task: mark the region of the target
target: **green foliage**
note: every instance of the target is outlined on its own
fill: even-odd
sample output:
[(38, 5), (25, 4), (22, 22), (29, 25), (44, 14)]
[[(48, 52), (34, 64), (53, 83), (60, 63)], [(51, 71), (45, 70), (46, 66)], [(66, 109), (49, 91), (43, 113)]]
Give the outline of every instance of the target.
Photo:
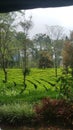
[[(44, 93), (44, 91), (46, 91), (46, 87), (48, 91), (49, 92), (45, 92), (46, 93), (52, 95), (49, 93), (55, 90), (55, 88), (51, 86), (48, 82), (48, 80), (54, 84), (55, 83), (55, 79), (54, 75), (51, 74), (54, 74), (54, 70), (52, 69), (45, 69), (47, 70), (39, 69), (31, 69), (29, 75), (27, 75), (26, 82), (26, 86), (27, 84), (26, 91), (25, 89), (24, 93), (31, 93), (33, 91), (39, 91)], [(23, 81), (23, 77), (22, 70), (20, 69), (9, 69), (7, 70), (8, 74), (8, 81), (7, 83), (3, 83), (3, 80), (4, 76), (2, 70), (0, 70), (1, 77), (0, 80), (0, 90), (2, 95), (16, 95), (20, 93), (21, 89), (25, 88), (24, 87)], [(35, 86), (37, 86), (37, 89), (35, 89)], [(29, 73), (29, 70), (28, 71)]]
[(20, 104), (14, 103), (16, 104), (2, 105), (0, 107), (0, 123), (4, 123), (14, 125), (22, 124), (26, 124), (31, 123), (32, 120), (34, 116), (34, 112), (32, 108), (32, 105), (31, 104), (23, 103), (25, 104)]
[[(73, 84), (72, 80), (73, 80), (70, 76), (66, 77), (67, 76), (61, 76), (61, 71), (62, 70), (58, 69), (58, 79), (56, 79), (53, 68), (50, 68), (46, 69), (31, 69), (30, 73), (27, 75), (26, 82), (27, 87), (23, 93), (24, 94), (20, 94), (20, 91), (24, 88), (23, 79), (23, 73), (21, 69), (7, 69), (8, 73), (8, 81), (7, 83), (3, 83), (3, 81), (4, 75), (2, 70), (0, 70), (0, 110), (0, 122), (3, 123), (5, 122), (9, 124), (29, 124), (31, 119), (31, 123), (34, 118), (38, 123), (42, 121), (46, 122), (47, 120), (50, 124), (50, 122), (55, 120), (57, 121), (59, 120), (60, 122), (65, 120), (65, 122), (72, 125), (73, 117), (73, 104), (70, 104), (70, 107), (69, 104), (63, 100), (56, 100), (56, 98), (71, 99), (72, 97), (69, 92), (72, 92), (73, 94), (73, 90), (71, 89), (73, 85), (71, 84)], [(40, 103), (40, 106), (39, 106), (35, 104)], [(45, 98), (49, 96), (52, 99), (47, 98)], [(40, 101), (41, 99), (43, 99), (41, 104)], [(35, 111), (36, 109), (37, 114), (35, 114)], [(34, 111), (34, 106), (35, 108), (35, 110)], [(66, 117), (67, 114), (67, 119)], [(65, 112), (66, 110), (66, 114)], [(69, 90), (70, 88), (70, 91)]]
[(13, 24), (14, 20), (11, 14), (13, 13), (6, 13), (4, 14), (0, 14), (0, 60), (1, 58), (0, 63), (2, 69), (3, 69), (5, 77), (4, 78), (4, 82), (7, 82), (7, 73), (6, 68), (7, 68), (9, 63), (13, 60), (13, 58), (14, 50), (13, 52), (14, 46), (14, 38), (15, 40), (14, 35), (14, 31)]
[(49, 36), (45, 34), (39, 33), (40, 34), (36, 34), (34, 38), (34, 42), (36, 49), (38, 45), (40, 51), (43, 50), (49, 51), (51, 54), (51, 40)]
[[(58, 76), (57, 80), (54, 74), (54, 69), (52, 68), (53, 69), (48, 68), (50, 69), (35, 69), (27, 70), (27, 74), (28, 72), (26, 79), (26, 87), (25, 89), (23, 93), (25, 98), (25, 102), (27, 100), (33, 101), (34, 99), (38, 101), (39, 98), (39, 100), (44, 97), (43, 96), (47, 97), (45, 96), (50, 96), (52, 98), (62, 98), (70, 100), (72, 100), (73, 90), (73, 78), (71, 78), (71, 76), (66, 75), (68, 76), (62, 75), (61, 77), (61, 72), (59, 68), (58, 71)], [(0, 70), (0, 76), (1, 74), (0, 83), (0, 92), (2, 96), (4, 95), (11, 96), (15, 96), (20, 94), (21, 90), (23, 90), (24, 88), (24, 83), (23, 76), (22, 72), (23, 73), (21, 69), (9, 69), (7, 70), (8, 74), (8, 81), (7, 83), (3, 83), (4, 75), (2, 70)], [(30, 97), (30, 99), (28, 98), (26, 97)]]
[(58, 98), (64, 98), (65, 99), (72, 100), (73, 94), (73, 78), (69, 76), (61, 76), (57, 78), (57, 86), (58, 94)]
[(40, 104), (35, 106), (36, 117), (38, 121), (38, 122), (43, 123), (45, 122), (48, 123), (58, 124), (63, 126), (64, 124), (64, 126), (66, 125), (69, 126), (67, 125), (72, 126), (73, 126), (73, 102), (71, 103), (72, 102), (68, 102), (64, 100), (57, 100), (55, 99), (53, 100), (49, 98), (44, 98), (41, 102)]

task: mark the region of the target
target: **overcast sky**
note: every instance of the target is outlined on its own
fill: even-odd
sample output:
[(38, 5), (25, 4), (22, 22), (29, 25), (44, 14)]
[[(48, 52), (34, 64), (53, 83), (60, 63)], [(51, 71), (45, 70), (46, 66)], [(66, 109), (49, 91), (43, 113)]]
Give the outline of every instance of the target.
[(32, 37), (37, 33), (46, 33), (47, 29), (46, 30), (46, 25), (50, 26), (55, 25), (57, 25), (62, 26), (69, 30), (73, 30), (73, 6), (68, 6), (70, 7), (65, 7), (51, 8), (40, 9), (26, 10), (26, 15), (27, 17), (31, 15), (32, 15), (32, 20), (34, 24), (34, 25), (31, 31), (30, 36)]

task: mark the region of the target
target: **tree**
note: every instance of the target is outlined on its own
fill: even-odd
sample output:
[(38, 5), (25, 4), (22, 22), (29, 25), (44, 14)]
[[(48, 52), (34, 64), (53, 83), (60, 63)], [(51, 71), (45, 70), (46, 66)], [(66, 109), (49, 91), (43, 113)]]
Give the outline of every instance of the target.
[[(26, 43), (27, 41), (26, 46), (26, 54), (27, 52), (26, 56), (27, 54), (26, 58), (27, 56), (26, 60), (29, 62), (31, 58), (32, 54), (33, 56), (33, 50), (34, 52), (33, 48), (34, 49), (32, 40), (31, 40), (27, 37), (26, 36), (24, 32), (20, 31), (21, 32), (17, 32), (16, 37), (17, 41), (16, 41), (18, 45), (18, 51), (19, 57), (18, 62), (19, 60), (19, 66), (22, 67), (24, 54), (23, 55), (24, 51), (23, 53), (24, 49), (23, 50), (24, 46), (25, 39), (27, 39), (27, 40)], [(28, 63), (27, 64), (28, 66)]]
[[(59, 58), (61, 58), (61, 52), (63, 44), (63, 40), (62, 40), (65, 36), (64, 32), (64, 28), (60, 26), (47, 26), (48, 34), (51, 40), (52, 48), (52, 53), (54, 61), (55, 74), (57, 78), (57, 74), (58, 62)], [(58, 45), (59, 43), (61, 48), (58, 48)], [(61, 43), (61, 44), (60, 45), (60, 43)], [(61, 45), (62, 45), (62, 46), (61, 47)]]
[(52, 63), (51, 57), (47, 51), (41, 51), (39, 61), (39, 68), (51, 68), (53, 65), (53, 61)]
[(33, 42), (35, 51), (34, 55), (35, 54), (36, 59), (35, 63), (38, 65), (39, 64), (39, 60), (41, 57), (40, 58), (41, 54), (40, 56), (41, 51), (48, 51), (51, 56), (51, 48), (52, 50), (51, 45), (51, 40), (48, 35), (40, 33), (38, 35), (37, 33), (34, 37)]
[(34, 38), (34, 43), (35, 45), (40, 51), (45, 50), (50, 50), (50, 48), (51, 40), (48, 35), (40, 33), (38, 34), (36, 34)]
[(19, 56), (18, 60), (19, 62), (18, 66), (21, 67), (22, 67), (22, 63), (23, 51), (24, 41), (26, 38), (25, 34), (23, 33), (25, 32), (20, 32), (22, 31), (16, 33), (16, 42), (18, 46), (18, 52), (17, 52)]
[(68, 39), (68, 37), (66, 37), (63, 50), (62, 52), (63, 60), (63, 65), (65, 70), (67, 74), (69, 73), (68, 68), (70, 67), (72, 71), (71, 72), (72, 78), (73, 76), (73, 31), (70, 31), (70, 35)]
[[(24, 34), (23, 33), (23, 37), (22, 41), (23, 39), (22, 43), (23, 41), (22, 45), (23, 43), (22, 47), (23, 59), (23, 64), (22, 69), (23, 67), (22, 71), (23, 69), (24, 83), (24, 91), (26, 87), (26, 76), (28, 71), (27, 64), (27, 47), (28, 43), (31, 43), (28, 37), (28, 33), (30, 29), (32, 26), (32, 20), (31, 22), (32, 17), (30, 17), (27, 21), (25, 18), (25, 13), (23, 12), (21, 12), (23, 17), (23, 19), (24, 20), (20, 21), (20, 25), (22, 29), (22, 31)], [(23, 91), (22, 89), (21, 94)]]
[(0, 63), (2, 68), (4, 72), (5, 78), (4, 77), (4, 82), (7, 82), (7, 69), (6, 71), (7, 65), (9, 61), (12, 57), (13, 49), (12, 51), (13, 41), (14, 34), (13, 36), (14, 31), (12, 27), (12, 24), (14, 19), (12, 17), (12, 13), (6, 13), (4, 14), (0, 14)]
[(63, 59), (63, 64), (67, 73), (68, 73), (68, 67), (70, 67), (72, 71), (71, 75), (72, 73), (72, 78), (73, 76), (73, 43), (69, 41), (65, 41), (67, 42), (64, 44), (63, 53), (62, 51)]

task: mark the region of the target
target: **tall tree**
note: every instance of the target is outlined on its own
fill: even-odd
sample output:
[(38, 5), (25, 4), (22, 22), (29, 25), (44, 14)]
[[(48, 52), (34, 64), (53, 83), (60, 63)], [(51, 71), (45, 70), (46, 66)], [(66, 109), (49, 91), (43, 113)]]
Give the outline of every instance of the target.
[(36, 34), (34, 38), (34, 43), (35, 45), (40, 51), (45, 50), (50, 50), (51, 46), (50, 48), (51, 44), (51, 40), (48, 35), (40, 33), (38, 34)]
[(39, 68), (51, 68), (53, 65), (53, 63), (50, 55), (49, 52), (45, 51), (41, 51), (40, 53), (39, 64)]
[(50, 55), (52, 55), (51, 52), (51, 48), (52, 50), (51, 45), (51, 40), (48, 35), (40, 33), (41, 34), (36, 34), (34, 37), (33, 44), (34, 42), (34, 46), (37, 50), (36, 56), (37, 55), (38, 56), (37, 59), (37, 63), (39, 63), (39, 59), (41, 58), (41, 53), (42, 51), (46, 51), (49, 52)]
[(13, 33), (14, 31), (12, 27), (13, 25), (12, 26), (14, 19), (12, 17), (12, 13), (3, 13), (5, 14), (0, 14), (0, 63), (2, 68), (4, 72), (5, 78), (4, 77), (4, 82), (7, 82), (7, 70), (6, 69), (8, 62), (12, 57), (12, 52), (13, 52), (12, 48), (13, 44), (12, 45), (13, 41), (13, 37), (14, 37)]
[[(32, 19), (31, 21), (32, 17), (30, 17), (27, 21), (25, 17), (25, 12), (21, 12), (23, 17), (23, 19), (24, 20), (20, 21), (20, 25), (22, 29), (23, 34), (24, 32), (23, 40), (24, 38), (23, 43), (23, 51), (22, 49), (23, 55), (23, 69), (24, 83), (24, 90), (26, 87), (26, 77), (28, 69), (27, 66), (27, 45), (30, 41), (28, 37), (28, 33), (30, 29), (32, 26)], [(23, 93), (23, 90), (22, 91)]]
[(70, 67), (72, 71), (71, 75), (72, 74), (73, 77), (73, 61), (72, 63), (73, 59), (73, 31), (70, 31), (70, 35), (68, 39), (68, 37), (66, 37), (63, 50), (62, 52), (63, 58), (63, 63), (66, 73), (68, 73), (68, 67)]
[(66, 41), (65, 45), (64, 46), (62, 54), (63, 56), (63, 64), (67, 73), (68, 73), (68, 67), (70, 67), (72, 71), (71, 73), (73, 78), (73, 43), (69, 42), (71, 41)]
[[(64, 44), (61, 44), (60, 43), (61, 40), (61, 43), (63, 43), (62, 39), (65, 37), (64, 30), (64, 28), (60, 26), (47, 26), (47, 28), (48, 34), (51, 40), (52, 45), (52, 49), (54, 62), (55, 74), (57, 78), (57, 73), (58, 63), (58, 59), (62, 56), (58, 54), (62, 54), (57, 52), (60, 52), (60, 47), (58, 50), (58, 44), (59, 44), (61, 45), (60, 46)], [(59, 41), (59, 42), (58, 43), (58, 41)], [(62, 50), (62, 47), (61, 48)]]
[[(18, 47), (18, 55), (20, 55), (19, 58), (19, 66), (22, 67), (24, 55), (24, 43), (26, 43), (26, 61), (29, 60), (29, 56), (31, 55), (32, 47), (33, 49), (33, 44), (32, 40), (31, 40), (27, 37), (26, 37), (25, 33), (20, 31), (21, 32), (17, 32), (16, 36), (17, 42), (16, 40)], [(27, 62), (26, 64), (28, 65)]]

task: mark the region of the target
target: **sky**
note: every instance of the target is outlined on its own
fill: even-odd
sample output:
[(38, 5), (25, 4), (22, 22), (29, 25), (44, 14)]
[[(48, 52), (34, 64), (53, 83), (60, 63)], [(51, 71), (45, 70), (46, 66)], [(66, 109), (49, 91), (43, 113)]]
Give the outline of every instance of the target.
[(47, 30), (46, 25), (51, 26), (58, 25), (63, 27), (67, 30), (66, 31), (70, 32), (68, 31), (73, 30), (73, 6), (67, 6), (69, 7), (64, 7), (50, 8), (43, 8), (28, 10), (25, 11), (26, 15), (26, 17), (29, 17), (31, 15), (32, 17), (33, 27), (30, 31), (30, 37), (33, 37), (35, 34), (40, 33), (47, 33)]

